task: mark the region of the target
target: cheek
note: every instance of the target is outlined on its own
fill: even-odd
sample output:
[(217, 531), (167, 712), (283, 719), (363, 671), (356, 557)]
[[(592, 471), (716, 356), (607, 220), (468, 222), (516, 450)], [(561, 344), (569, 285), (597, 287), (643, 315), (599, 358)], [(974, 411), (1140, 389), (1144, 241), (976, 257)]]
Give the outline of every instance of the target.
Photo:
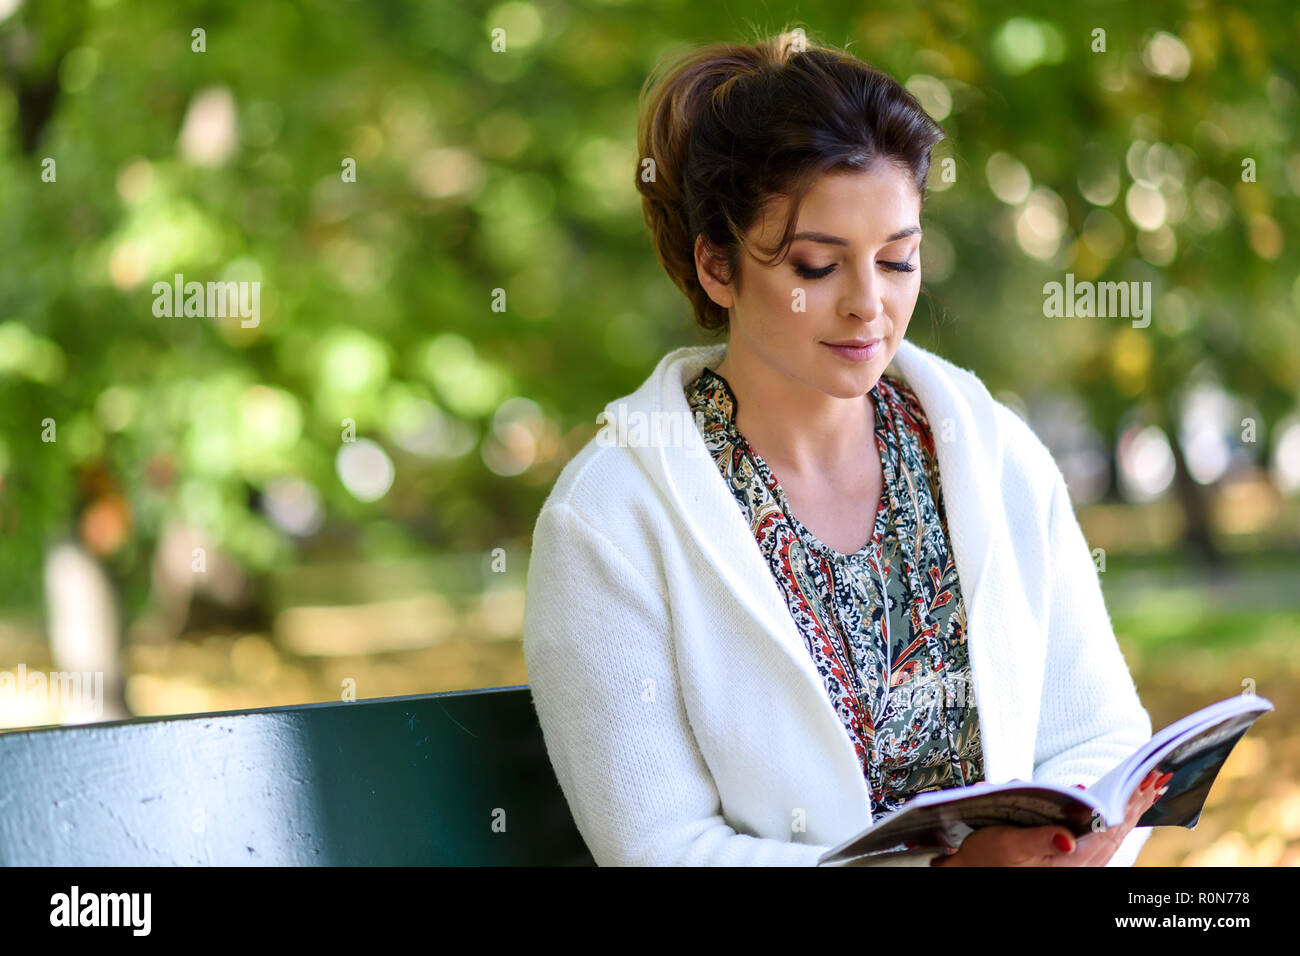
[(825, 303), (832, 301), (817, 282), (800, 280), (796, 277), (795, 281), (775, 280), (765, 285), (762, 293), (763, 299), (761, 311), (762, 321), (772, 332), (779, 334), (782, 329), (790, 329), (800, 321), (825, 308)]
[(917, 274), (906, 283), (900, 283), (890, 296), (889, 301), (891, 307), (890, 311), (897, 317), (909, 317), (919, 298), (920, 288), (920, 278)]

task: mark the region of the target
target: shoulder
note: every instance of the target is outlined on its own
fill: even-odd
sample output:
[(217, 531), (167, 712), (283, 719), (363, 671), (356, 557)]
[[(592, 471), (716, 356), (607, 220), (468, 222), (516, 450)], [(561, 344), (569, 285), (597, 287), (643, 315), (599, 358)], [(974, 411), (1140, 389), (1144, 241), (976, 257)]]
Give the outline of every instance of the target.
[(561, 504), (570, 508), (579, 516), (597, 526), (605, 525), (613, 513), (626, 510), (629, 501), (643, 499), (652, 486), (642, 467), (627, 447), (615, 444), (603, 444), (597, 436), (592, 438), (563, 466), (543, 504), (542, 511)]
[(941, 460), (947, 457), (942, 449), (960, 446), (972, 469), (970, 480), (992, 480), (999, 486), (1000, 496), (1010, 509), (1044, 511), (1050, 507), (1061, 473), (1048, 447), (1017, 412), (993, 396), (986, 384), (976, 373), (908, 342), (898, 355), (900, 376), (888, 376), (892, 383), (902, 380), (896, 394), (907, 407), (920, 407), (934, 433)]
[[(995, 430), (999, 451), (1033, 468), (1055, 468), (1050, 452), (1028, 423), (1012, 408), (995, 398), (981, 377), (972, 370), (964, 368), (940, 356), (908, 343), (911, 368), (931, 381), (937, 379), (945, 385), (942, 390), (950, 403), (962, 406), (969, 412), (974, 421), (983, 423)], [(916, 394), (906, 381), (902, 393), (910, 401), (920, 404)], [(951, 408), (937, 410), (943, 417), (951, 413)], [(936, 418), (935, 409), (928, 409), (932, 423)], [(939, 390), (930, 388), (931, 394)]]
[[(539, 535), (575, 535), (604, 551), (616, 552), (648, 580), (656, 580), (662, 575), (653, 558), (656, 550), (651, 544), (663, 524), (661, 496), (632, 451), (625, 446), (602, 444), (594, 436), (562, 469), (540, 510), (533, 529), (533, 547), (536, 552)], [(569, 540), (569, 546), (576, 546), (578, 541)]]
[(999, 442), (1006, 468), (1019, 477), (1037, 494), (1046, 491), (1049, 504), (1056, 485), (1064, 481), (1063, 476), (1049, 448), (1026, 420), (1004, 403), (990, 397), (991, 410), (998, 422)]

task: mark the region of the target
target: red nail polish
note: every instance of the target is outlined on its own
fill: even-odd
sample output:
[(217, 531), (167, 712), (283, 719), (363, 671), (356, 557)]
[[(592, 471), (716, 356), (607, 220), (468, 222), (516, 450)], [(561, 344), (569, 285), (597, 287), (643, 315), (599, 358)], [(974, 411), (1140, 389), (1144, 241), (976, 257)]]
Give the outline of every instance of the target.
[(1053, 838), (1054, 844), (1063, 852), (1067, 853), (1072, 851), (1073, 847), (1072, 842), (1064, 834), (1056, 833)]

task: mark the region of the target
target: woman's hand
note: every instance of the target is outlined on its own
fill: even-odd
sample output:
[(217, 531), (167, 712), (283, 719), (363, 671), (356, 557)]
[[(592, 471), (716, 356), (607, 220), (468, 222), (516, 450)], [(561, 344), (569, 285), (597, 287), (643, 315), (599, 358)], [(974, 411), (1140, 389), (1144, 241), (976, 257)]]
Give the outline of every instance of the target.
[(1172, 775), (1152, 771), (1130, 797), (1123, 824), (1088, 833), (1077, 840), (1067, 828), (1055, 825), (1036, 827), (995, 826), (981, 828), (969, 834), (958, 849), (943, 857), (931, 861), (931, 866), (1102, 866), (1107, 863), (1138, 821), (1159, 798)]

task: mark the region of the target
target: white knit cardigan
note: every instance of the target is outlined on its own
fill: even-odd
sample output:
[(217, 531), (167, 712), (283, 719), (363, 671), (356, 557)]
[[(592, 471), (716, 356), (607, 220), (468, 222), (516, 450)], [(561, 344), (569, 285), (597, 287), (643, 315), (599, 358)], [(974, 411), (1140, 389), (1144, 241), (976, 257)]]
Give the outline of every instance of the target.
[[(706, 364), (716, 369), (727, 346), (722, 344), (673, 349), (635, 392), (606, 405), (604, 429), (563, 468), (536, 521), (527, 583), (523, 644), (532, 695), (551, 763), (580, 832), (599, 865), (805, 865), (872, 824), (872, 801), (858, 758), (756, 541), (691, 418), (684, 388)], [(967, 641), (987, 779), (1091, 784), (1151, 736), (1151, 725), (1112, 631), (1092, 556), (1076, 520), (1061, 473), (1043, 444), (1017, 415), (993, 399), (976, 376), (904, 340), (891, 365), (914, 390), (933, 429), (954, 557), (967, 610)], [(1151, 831), (1147, 826), (1129, 833), (1108, 865), (1130, 867)]]

